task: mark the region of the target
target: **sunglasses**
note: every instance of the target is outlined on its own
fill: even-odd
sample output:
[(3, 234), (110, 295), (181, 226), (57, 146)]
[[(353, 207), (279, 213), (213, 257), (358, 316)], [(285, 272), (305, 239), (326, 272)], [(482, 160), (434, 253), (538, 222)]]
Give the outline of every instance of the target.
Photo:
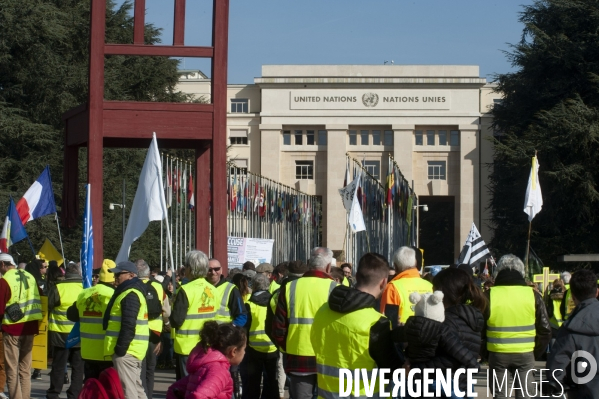
[(208, 268), (208, 272), (217, 272), (221, 270), (221, 267), (218, 267), (214, 268)]

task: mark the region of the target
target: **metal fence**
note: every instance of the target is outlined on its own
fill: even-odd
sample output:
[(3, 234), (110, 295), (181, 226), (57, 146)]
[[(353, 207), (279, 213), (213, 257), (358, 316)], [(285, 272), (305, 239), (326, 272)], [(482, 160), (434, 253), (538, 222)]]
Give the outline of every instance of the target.
[(321, 244), (321, 230), (322, 206), (321, 201), (318, 197), (309, 195), (267, 178), (230, 165), (227, 177), (228, 181), (228, 214), (227, 223), (229, 236), (274, 239), (273, 257), (272, 264), (290, 260), (308, 260), (310, 249)]
[(391, 156), (388, 161), (388, 170), (384, 185), (369, 173), (360, 162), (348, 156), (347, 161), (349, 171), (355, 177), (361, 172), (360, 184), (356, 193), (366, 227), (365, 231), (354, 233), (347, 227), (344, 247), (347, 261), (353, 264), (355, 268), (360, 258), (367, 252), (375, 252), (385, 256), (390, 262), (394, 250), (405, 245), (415, 245), (415, 216), (414, 207), (417, 197)]

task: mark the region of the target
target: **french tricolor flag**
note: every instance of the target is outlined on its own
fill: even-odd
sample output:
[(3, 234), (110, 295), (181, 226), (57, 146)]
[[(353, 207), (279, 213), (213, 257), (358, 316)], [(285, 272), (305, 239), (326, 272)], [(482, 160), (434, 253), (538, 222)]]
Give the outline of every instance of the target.
[(49, 166), (46, 166), (43, 172), (18, 202), (16, 206), (17, 211), (24, 226), (28, 222), (37, 218), (50, 214), (56, 213), (56, 208), (51, 181)]

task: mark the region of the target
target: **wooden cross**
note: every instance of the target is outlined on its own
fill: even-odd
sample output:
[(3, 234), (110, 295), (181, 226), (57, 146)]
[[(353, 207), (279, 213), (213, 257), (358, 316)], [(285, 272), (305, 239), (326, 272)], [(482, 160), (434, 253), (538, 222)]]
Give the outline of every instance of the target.
[(560, 278), (560, 274), (550, 274), (549, 271), (549, 267), (544, 267), (543, 270), (543, 274), (537, 274), (533, 275), (533, 282), (536, 284), (542, 284), (542, 292), (544, 296), (546, 292), (550, 283), (551, 283), (555, 280)]

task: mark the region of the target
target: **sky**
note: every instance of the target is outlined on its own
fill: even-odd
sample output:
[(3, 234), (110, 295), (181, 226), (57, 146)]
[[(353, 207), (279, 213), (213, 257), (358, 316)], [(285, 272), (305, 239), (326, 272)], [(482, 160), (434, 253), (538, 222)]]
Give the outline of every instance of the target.
[[(480, 65), (480, 76), (492, 81), (494, 75), (514, 71), (504, 53), (520, 40), (523, 26), (518, 20), (524, 5), (532, 4), (532, 0), (298, 0), (230, 0), (229, 53), (228, 82), (232, 84), (253, 83), (253, 78), (261, 76), (261, 66), (265, 64), (382, 64), (386, 62), (397, 64), (433, 64)], [(211, 45), (211, 32), (212, 0), (187, 0), (185, 39), (186, 45)], [(174, 0), (146, 0), (146, 21), (164, 29), (162, 39), (164, 44), (172, 43), (173, 16)], [(185, 58), (180, 65), (180, 69), (198, 69), (210, 76), (210, 64), (208, 60)]]

